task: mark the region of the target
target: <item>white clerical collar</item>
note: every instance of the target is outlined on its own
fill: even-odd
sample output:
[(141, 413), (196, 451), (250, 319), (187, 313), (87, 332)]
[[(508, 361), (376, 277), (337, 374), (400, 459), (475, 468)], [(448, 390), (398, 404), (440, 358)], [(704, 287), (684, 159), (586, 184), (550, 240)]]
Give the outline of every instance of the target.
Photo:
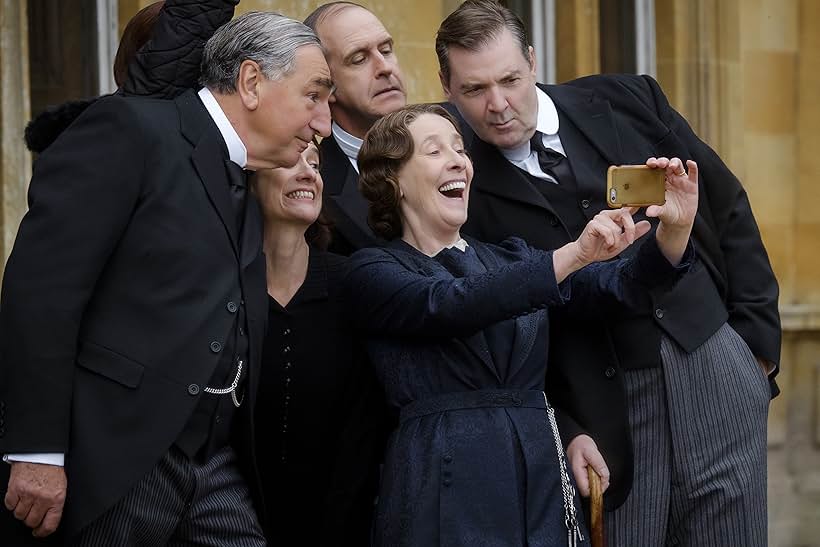
[(219, 130), (226, 144), (229, 154), (229, 159), (244, 169), (247, 164), (247, 151), (246, 147), (225, 114), (221, 107), (212, 93), (208, 88), (202, 88), (198, 93), (200, 99)]
[[(548, 136), (557, 136), (559, 128), (559, 120), (557, 110), (553, 101), (546, 93), (536, 86), (537, 107), (538, 107), (536, 126), (536, 131)], [(516, 147), (509, 149), (499, 149), (505, 158), (514, 163), (524, 162), (531, 154), (530, 142), (527, 141)]]
[(358, 154), (362, 146), (363, 140), (354, 136), (343, 129), (334, 121), (332, 123), (332, 134), (341, 149), (349, 159), (358, 174), (358, 167), (357, 160)]

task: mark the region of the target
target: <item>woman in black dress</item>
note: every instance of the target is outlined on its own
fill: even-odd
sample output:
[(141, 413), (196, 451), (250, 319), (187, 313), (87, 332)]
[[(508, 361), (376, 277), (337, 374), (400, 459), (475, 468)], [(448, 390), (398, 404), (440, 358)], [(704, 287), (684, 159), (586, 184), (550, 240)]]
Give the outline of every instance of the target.
[(257, 458), (266, 505), (263, 519), (266, 536), (271, 545), (363, 546), (369, 543), (370, 520), (375, 498), (384, 404), (374, 375), (366, 363), (360, 341), (354, 334), (349, 316), (340, 299), (338, 288), (346, 259), (323, 251), (329, 232), (319, 219), (322, 201), (322, 181), (319, 172), (319, 152), (315, 143), (310, 144), (295, 167), (258, 171), (251, 183), (265, 217), (263, 250), (267, 259), (268, 321), (255, 419)]
[(351, 268), (345, 279), (345, 289), (356, 320), (368, 333), (367, 349), (391, 406), (400, 409), (400, 423), (388, 442), (375, 527), (375, 546), (452, 547), (539, 547), (586, 544), (571, 476), (567, 471), (553, 412), (544, 393), (548, 330), (546, 307), (571, 302), (576, 313), (603, 314), (634, 301), (638, 292), (672, 282), (687, 269), (693, 253), (687, 242), (697, 207), (697, 167), (690, 161), (688, 177), (679, 159), (649, 159), (648, 166), (665, 169), (668, 182), (665, 206), (651, 206), (646, 214), (662, 221), (654, 235), (647, 237), (633, 258), (608, 262), (650, 229), (647, 220), (634, 224), (631, 210), (606, 211), (595, 216), (578, 240), (550, 253), (532, 248), (516, 237), (492, 246), (459, 235), (466, 218), (472, 168), (454, 119), (438, 105), (414, 105), (385, 116), (370, 129), (358, 158), (361, 190), (370, 203), (369, 220), (375, 231), (390, 242), (385, 248), (360, 250), (351, 257)]

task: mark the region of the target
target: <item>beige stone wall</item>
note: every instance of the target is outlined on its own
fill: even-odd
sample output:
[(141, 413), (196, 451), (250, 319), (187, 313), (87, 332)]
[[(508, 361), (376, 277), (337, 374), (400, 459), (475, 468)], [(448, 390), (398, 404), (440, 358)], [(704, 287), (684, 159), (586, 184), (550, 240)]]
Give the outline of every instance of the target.
[(0, 142), (2, 146), (0, 153), (0, 229), (2, 233), (0, 240), (0, 258), (4, 264), (11, 250), (19, 223), (25, 211), (27, 185), (31, 174), (31, 158), (22, 140), (23, 129), (29, 118), (28, 28), (26, 14), (26, 3), (15, 0), (0, 0)]
[(599, 4), (598, 0), (566, 0), (556, 3), (556, 48), (557, 52), (556, 81), (562, 82), (586, 75), (594, 74), (600, 72)]
[(770, 542), (771, 546), (820, 545), (820, 528), (815, 517), (820, 511), (820, 348), (820, 211), (815, 204), (820, 196), (820, 167), (815, 160), (820, 149), (820, 102), (820, 33), (814, 25), (820, 15), (820, 4), (812, 0), (657, 0), (658, 74), (672, 101), (743, 180), (781, 287), (780, 304), (785, 332), (779, 381), (783, 394), (771, 404), (769, 424), (769, 456)]
[(799, 5), (797, 16), (799, 25), (796, 66), (797, 73), (795, 94), (791, 99), (796, 105), (795, 123), (797, 132), (797, 182), (795, 252), (796, 269), (794, 280), (796, 301), (813, 309), (810, 324), (815, 328), (820, 328), (820, 256), (818, 249), (820, 245), (820, 162), (818, 156), (820, 151), (820, 33), (817, 24), (820, 19), (820, 3), (815, 0), (803, 0)]
[[(410, 102), (426, 102), (444, 100), (437, 75), (438, 69), (434, 48), (435, 32), (452, 3), (445, 0), (418, 0), (403, 2), (362, 0), (357, 2), (374, 12), (394, 38), (396, 43), (396, 53), (399, 57)], [(237, 13), (252, 10), (274, 10), (302, 21), (312, 10), (325, 2), (321, 0), (243, 0), (238, 8)]]

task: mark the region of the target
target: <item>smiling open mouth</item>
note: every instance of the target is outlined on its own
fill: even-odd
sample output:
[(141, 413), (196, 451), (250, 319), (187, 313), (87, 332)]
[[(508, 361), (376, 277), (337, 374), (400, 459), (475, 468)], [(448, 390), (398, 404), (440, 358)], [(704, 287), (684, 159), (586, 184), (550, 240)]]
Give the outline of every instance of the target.
[(444, 184), (440, 186), (438, 190), (445, 196), (449, 198), (461, 198), (463, 195), (466, 188), (466, 181), (453, 181)]
[(293, 192), (286, 194), (286, 197), (292, 199), (298, 199), (313, 200), (315, 196), (314, 192), (310, 191), (298, 190)]

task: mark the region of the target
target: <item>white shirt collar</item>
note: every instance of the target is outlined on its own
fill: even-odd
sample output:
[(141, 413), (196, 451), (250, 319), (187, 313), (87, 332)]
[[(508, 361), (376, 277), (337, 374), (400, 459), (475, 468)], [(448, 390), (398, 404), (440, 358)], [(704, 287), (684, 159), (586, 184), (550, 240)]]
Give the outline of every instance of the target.
[(464, 253), (469, 245), (463, 238), (460, 238), (460, 239), (451, 245), (447, 246), (447, 248), (456, 248)]
[(550, 97), (540, 88), (536, 86), (536, 92), (538, 103), (538, 116), (536, 129), (540, 132), (549, 135), (557, 134), (559, 129), (559, 122), (558, 113), (554, 103)]
[(203, 104), (219, 130), (226, 144), (229, 155), (229, 159), (244, 169), (247, 164), (247, 149), (212, 93), (208, 88), (202, 88), (198, 93)]
[(332, 123), (332, 134), (341, 149), (349, 159), (358, 173), (357, 157), (362, 146), (363, 140), (354, 136), (343, 129), (334, 121)]
[[(536, 86), (537, 105), (538, 109), (537, 113), (536, 130), (545, 135), (557, 135), (559, 128), (559, 120), (557, 110), (553, 101), (546, 93)], [(531, 150), (529, 140), (517, 147), (510, 149), (499, 149), (505, 158), (514, 163), (524, 161), (530, 156)]]

